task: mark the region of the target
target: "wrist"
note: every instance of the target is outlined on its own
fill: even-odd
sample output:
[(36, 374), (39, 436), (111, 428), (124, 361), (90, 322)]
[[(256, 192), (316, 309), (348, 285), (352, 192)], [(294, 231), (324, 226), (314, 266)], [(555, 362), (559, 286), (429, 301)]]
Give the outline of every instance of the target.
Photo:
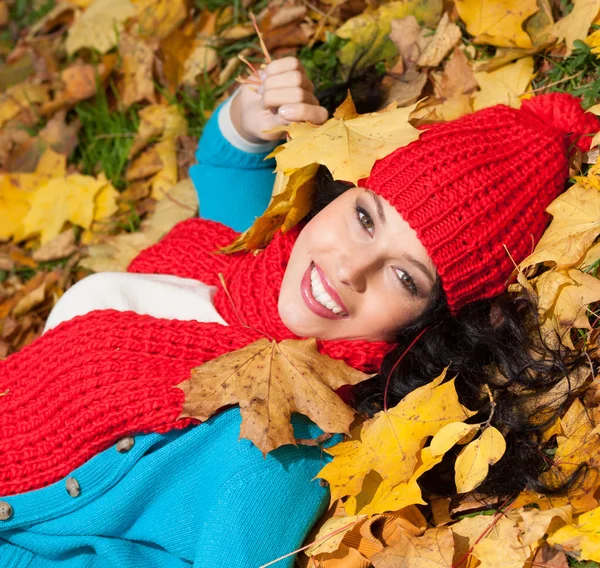
[[(239, 116), (241, 112), (239, 102), (239, 98), (236, 93), (229, 100), (225, 102), (219, 113), (218, 120), (219, 129), (224, 138), (234, 147), (247, 153), (257, 153), (270, 152), (278, 143), (255, 138), (256, 142), (248, 139), (242, 133), (236, 123), (236, 121), (239, 125)], [(238, 118), (236, 119), (237, 112)]]
[(242, 116), (243, 110), (239, 88), (232, 96), (230, 111), (230, 116), (231, 122), (236, 131), (242, 139), (251, 144), (264, 144), (266, 141), (248, 132), (243, 128), (242, 121)]

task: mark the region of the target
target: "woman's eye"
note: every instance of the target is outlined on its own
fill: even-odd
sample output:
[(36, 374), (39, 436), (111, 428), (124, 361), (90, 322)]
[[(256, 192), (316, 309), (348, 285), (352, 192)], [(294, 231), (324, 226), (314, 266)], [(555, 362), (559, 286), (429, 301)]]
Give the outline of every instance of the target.
[(374, 223), (369, 213), (360, 207), (356, 206), (356, 212), (358, 220), (362, 227), (366, 230), (371, 234), (373, 234), (374, 227)]
[(398, 279), (402, 285), (408, 289), (410, 293), (414, 295), (418, 295), (418, 289), (412, 277), (406, 272), (400, 269), (395, 269), (396, 274)]

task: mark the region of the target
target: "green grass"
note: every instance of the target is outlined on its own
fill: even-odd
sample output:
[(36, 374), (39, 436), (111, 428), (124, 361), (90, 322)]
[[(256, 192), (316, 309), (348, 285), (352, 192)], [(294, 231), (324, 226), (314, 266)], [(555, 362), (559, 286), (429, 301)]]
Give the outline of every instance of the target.
[[(128, 160), (128, 153), (138, 128), (139, 122), (136, 105), (124, 111), (112, 108), (109, 103), (105, 88), (99, 88), (95, 99), (78, 103), (73, 109), (82, 125), (79, 135), (79, 142), (71, 162), (78, 165), (83, 173), (87, 175), (97, 175), (102, 171), (117, 189), (124, 189), (127, 184), (124, 178), (125, 170)], [(111, 83), (109, 90), (116, 96), (116, 90)]]
[(590, 49), (584, 42), (576, 41), (574, 45), (575, 49), (568, 58), (554, 57), (550, 55), (540, 55), (541, 58), (551, 65), (549, 71), (539, 75), (532, 81), (532, 88), (536, 90), (540, 89), (543, 93), (554, 92), (567, 92), (575, 96), (581, 97), (583, 106), (586, 109), (594, 105), (600, 96), (600, 78), (598, 73), (600, 66), (600, 60), (596, 55), (592, 54)]
[(23, 28), (28, 27), (34, 24), (52, 10), (56, 4), (56, 0), (16, 0), (10, 10), (10, 17), (12, 22), (16, 23), (19, 28)]

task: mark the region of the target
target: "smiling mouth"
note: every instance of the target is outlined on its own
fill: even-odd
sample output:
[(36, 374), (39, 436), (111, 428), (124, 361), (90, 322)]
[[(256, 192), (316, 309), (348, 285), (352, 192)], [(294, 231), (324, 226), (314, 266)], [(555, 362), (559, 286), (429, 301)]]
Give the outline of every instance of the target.
[(348, 317), (347, 309), (336, 292), (331, 286), (322, 270), (312, 262), (308, 268), (302, 280), (301, 289), (303, 299), (309, 308), (317, 315), (330, 319), (342, 319)]
[(321, 276), (315, 265), (313, 265), (311, 272), (311, 291), (314, 297), (320, 304), (333, 312), (333, 313), (338, 314), (345, 312), (344, 308), (337, 303), (327, 291), (324, 286)]

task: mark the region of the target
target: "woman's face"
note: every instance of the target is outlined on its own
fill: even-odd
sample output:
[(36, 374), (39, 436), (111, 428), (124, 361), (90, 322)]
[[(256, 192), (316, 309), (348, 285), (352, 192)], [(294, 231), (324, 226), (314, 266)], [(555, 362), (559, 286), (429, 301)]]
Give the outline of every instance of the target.
[(352, 188), (333, 201), (309, 222), (300, 233), (293, 248), (284, 276), (278, 302), (279, 314), (285, 326), (298, 336), (326, 339), (364, 339), (372, 341), (393, 341), (397, 330), (405, 326), (424, 312), (436, 278), (436, 271), (433, 263), (414, 231), (393, 206), (373, 192), (362, 188)]

